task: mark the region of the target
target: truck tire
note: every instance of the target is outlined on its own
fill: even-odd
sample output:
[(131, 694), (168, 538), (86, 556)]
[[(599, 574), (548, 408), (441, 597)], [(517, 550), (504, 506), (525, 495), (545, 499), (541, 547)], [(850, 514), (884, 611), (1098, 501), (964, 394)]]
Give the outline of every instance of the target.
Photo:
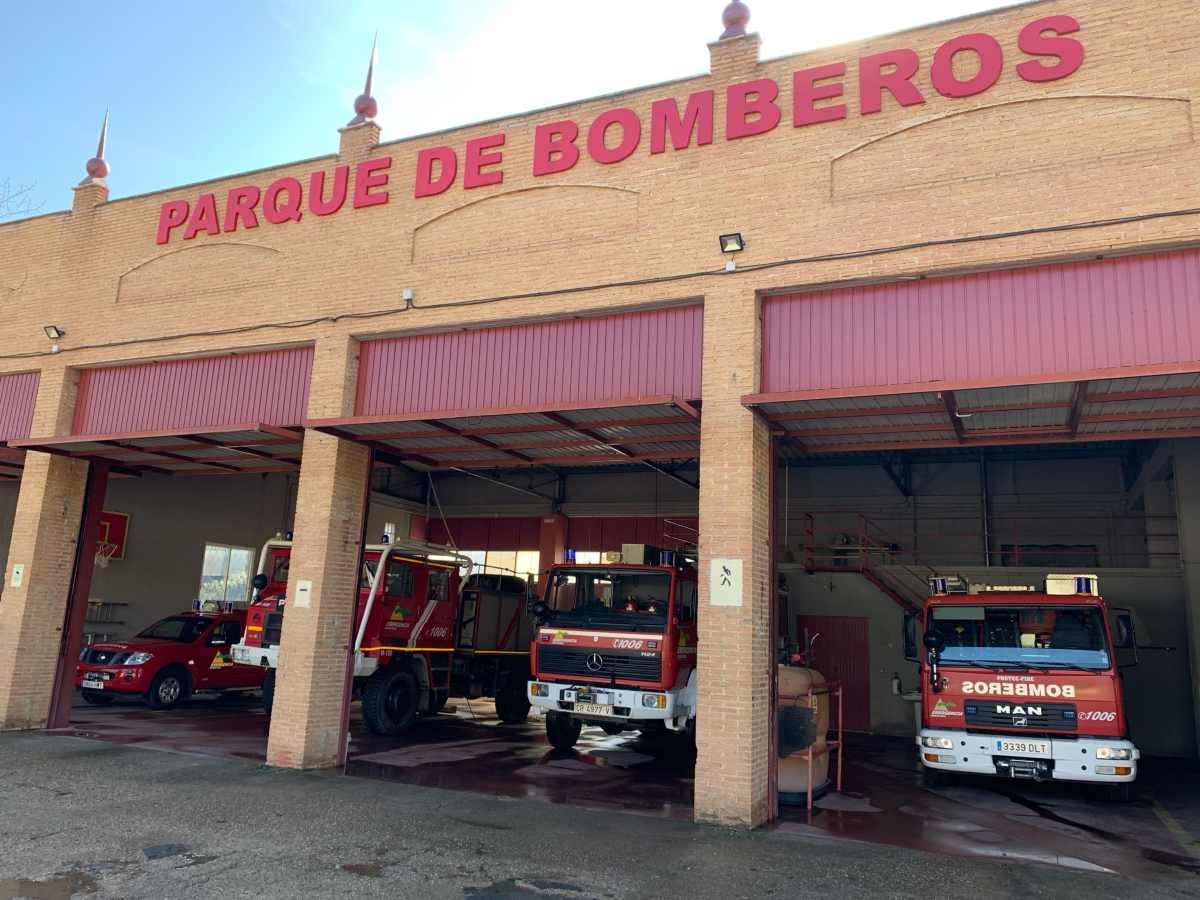
[(508, 725), (514, 725), (523, 723), (527, 720), (531, 705), (525, 693), (523, 684), (518, 684), (516, 689), (507, 686), (499, 692), (495, 698), (495, 703), (497, 714), (502, 723)]
[(91, 705), (104, 706), (112, 704), (116, 698), (114, 694), (102, 691), (90, 690), (82, 690), (81, 694), (85, 702)]
[(267, 715), (270, 716), (272, 712), (276, 678), (276, 670), (272, 668), (268, 670), (264, 678), (261, 689), (262, 706)]
[(621, 734), (628, 730), (624, 724), (605, 724), (600, 726), (606, 735), (612, 736), (616, 736)]
[(190, 679), (186, 671), (178, 668), (165, 668), (155, 677), (147, 694), (147, 701), (152, 708), (158, 710), (166, 710), (173, 709), (186, 702), (191, 693)]
[(362, 692), (362, 707), (364, 720), (372, 733), (387, 736), (395, 736), (405, 733), (412, 725), (417, 716), (419, 705), (419, 687), (416, 679), (410, 671), (400, 666), (389, 666), (374, 673), (368, 680)]
[(447, 704), (449, 697), (449, 690), (436, 690), (432, 692), (430, 705), (428, 711), (420, 712), (419, 715), (430, 717), (434, 716), (441, 712)]
[(562, 751), (569, 751), (573, 749), (580, 735), (582, 728), (582, 722), (565, 713), (551, 711), (546, 713), (546, 732), (549, 743), (556, 749)]

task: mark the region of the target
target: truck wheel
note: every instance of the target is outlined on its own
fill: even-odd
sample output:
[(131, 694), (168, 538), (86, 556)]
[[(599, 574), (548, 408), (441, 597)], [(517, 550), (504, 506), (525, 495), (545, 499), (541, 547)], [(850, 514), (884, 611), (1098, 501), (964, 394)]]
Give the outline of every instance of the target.
[(582, 722), (564, 713), (551, 711), (546, 713), (546, 729), (548, 742), (556, 749), (562, 751), (569, 751), (573, 749), (580, 735), (582, 728)]
[(104, 706), (112, 704), (116, 698), (112, 693), (106, 693), (102, 691), (90, 690), (82, 690), (81, 693), (85, 702), (91, 705)]
[(431, 704), (428, 710), (419, 714), (423, 716), (434, 716), (441, 712), (445, 707), (449, 698), (449, 691), (445, 690), (437, 690), (432, 692)]
[(506, 686), (495, 698), (495, 703), (497, 714), (503, 724), (514, 725), (523, 723), (527, 720), (531, 705), (524, 691), (523, 683), (518, 691)]
[(166, 710), (175, 708), (187, 700), (191, 692), (189, 679), (186, 673), (179, 669), (168, 668), (160, 672), (155, 678), (147, 694), (148, 703), (153, 709)]
[(929, 790), (939, 790), (950, 786), (950, 775), (946, 772), (925, 767), (922, 770), (922, 783), (925, 788)]
[(1117, 804), (1124, 804), (1132, 802), (1134, 798), (1134, 782), (1126, 782), (1124, 783), (1116, 783), (1106, 786), (1106, 798), (1109, 802)]
[(600, 726), (606, 735), (613, 736), (619, 735), (627, 730), (626, 726), (622, 724), (605, 724)]
[(369, 678), (362, 692), (363, 717), (369, 729), (375, 734), (393, 736), (402, 734), (410, 728), (417, 715), (419, 703), (419, 690), (417, 682), (411, 672), (401, 667), (388, 667), (378, 671)]
[(270, 716), (272, 711), (275, 688), (276, 674), (275, 669), (268, 669), (263, 681), (261, 689), (262, 706), (267, 715)]

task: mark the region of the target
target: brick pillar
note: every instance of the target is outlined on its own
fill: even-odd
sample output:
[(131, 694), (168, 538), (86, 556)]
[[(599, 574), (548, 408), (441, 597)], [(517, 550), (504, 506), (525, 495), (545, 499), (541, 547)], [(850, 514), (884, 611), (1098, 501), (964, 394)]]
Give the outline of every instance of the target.
[[(293, 550), (267, 756), (268, 765), (293, 768), (318, 768), (336, 766), (343, 761), (348, 713), (347, 678), (370, 469), (370, 454), (367, 447), (313, 431), (306, 431), (297, 496)], [(352, 413), (357, 374), (358, 342), (346, 336), (318, 340), (315, 354), (309, 405), (310, 417), (335, 417)]]
[[(759, 320), (756, 295), (732, 278), (705, 296), (699, 516), (700, 588), (698, 702), (698, 755), (695, 782), (695, 816), (697, 821), (754, 828), (769, 819), (769, 778), (773, 644), (769, 630), (773, 594), (770, 583), (770, 435), (764, 423), (741, 404), (741, 397), (757, 390), (760, 352)], [(713, 597), (712, 563), (727, 560), (741, 564), (741, 591), (730, 597)]]
[(1179, 545), (1186, 601), (1187, 641), (1190, 665), (1194, 719), (1196, 726), (1197, 747), (1200, 747), (1200, 439), (1176, 440), (1174, 447), (1174, 478)]
[[(62, 647), (87, 482), (88, 462), (31, 451), (26, 456), (4, 578), (3, 600), (0, 604), (0, 729), (32, 729), (46, 726), (54, 694), (55, 674)], [(68, 433), (75, 400), (76, 374), (70, 369), (61, 368), (42, 371), (31, 433), (38, 436)]]
[(381, 134), (380, 128), (373, 120), (357, 125), (344, 127), (340, 129), (339, 159), (343, 162), (359, 162), (368, 158), (379, 143)]
[(567, 518), (559, 514), (541, 516), (539, 530), (539, 574), (537, 582), (538, 595), (542, 595), (547, 587), (547, 578), (544, 573), (553, 565), (564, 562), (567, 536)]

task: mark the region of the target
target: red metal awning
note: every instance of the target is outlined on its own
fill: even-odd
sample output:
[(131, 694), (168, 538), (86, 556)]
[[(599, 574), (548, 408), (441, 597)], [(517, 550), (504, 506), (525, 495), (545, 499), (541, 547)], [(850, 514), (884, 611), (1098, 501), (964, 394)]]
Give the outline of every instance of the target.
[(41, 437), (9, 442), (11, 447), (77, 458), (109, 461), (115, 471), (130, 474), (149, 473), (167, 475), (256, 474), (297, 470), (300, 460), (303, 436), (299, 430), (262, 424), (240, 424), (227, 426), (146, 432)]
[(1200, 373), (1192, 373), (999, 387), (939, 390), (832, 398), (824, 391), (818, 398), (806, 393), (747, 395), (742, 403), (763, 413), (784, 440), (781, 450), (785, 456), (904, 450), (1200, 437)]
[(668, 395), (540, 408), (528, 407), (463, 410), (308, 420), (305, 427), (370, 445), (387, 458), (425, 469), (476, 469), (533, 466), (572, 466), (638, 463), (699, 458), (700, 445), (699, 410), (694, 404)]

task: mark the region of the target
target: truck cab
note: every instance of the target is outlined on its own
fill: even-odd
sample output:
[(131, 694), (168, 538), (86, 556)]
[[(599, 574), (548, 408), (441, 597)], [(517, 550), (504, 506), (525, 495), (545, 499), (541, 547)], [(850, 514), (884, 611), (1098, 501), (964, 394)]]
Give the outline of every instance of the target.
[(573, 748), (584, 724), (597, 725), (611, 735), (627, 730), (655, 731), (663, 728), (693, 736), (696, 711), (697, 573), (692, 560), (678, 553), (640, 545), (624, 545), (621, 554), (606, 554), (606, 561), (596, 565), (559, 564), (550, 569), (545, 595), (535, 608), (539, 621), (532, 660), (533, 678), (529, 683), (529, 701), (545, 714), (548, 741), (558, 750)]
[[(1129, 738), (1117, 656), (1118, 650), (1135, 648), (1131, 616), (1108, 610), (1095, 575), (1049, 575), (1043, 590), (1030, 586), (981, 586), (950, 578), (932, 578), (933, 591), (923, 608), (922, 726), (916, 739), (920, 762), (935, 781), (939, 773), (959, 773), (1046, 781), (1057, 780), (1126, 785), (1136, 780), (1139, 752)], [(905, 641), (914, 652), (915, 629), (909, 629)]]

